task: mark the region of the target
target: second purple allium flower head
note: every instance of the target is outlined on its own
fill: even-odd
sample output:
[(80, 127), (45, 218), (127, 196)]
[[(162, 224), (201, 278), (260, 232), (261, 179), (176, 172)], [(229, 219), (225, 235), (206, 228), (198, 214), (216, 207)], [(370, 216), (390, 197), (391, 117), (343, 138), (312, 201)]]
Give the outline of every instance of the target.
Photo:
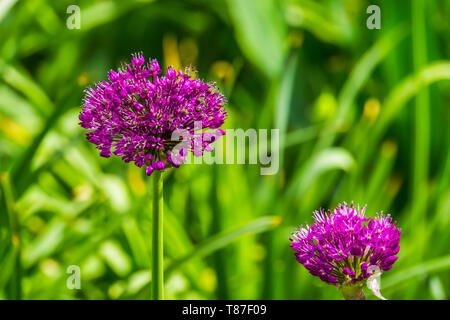
[[(163, 170), (169, 167), (179, 167), (181, 163), (186, 161), (187, 152), (191, 152), (196, 156), (202, 155), (204, 151), (212, 151), (211, 143), (224, 134), (224, 130), (218, 129), (224, 122), (227, 114), (224, 108), (226, 100), (213, 83), (206, 83), (194, 77), (192, 70), (177, 71), (170, 67), (166, 72), (165, 76), (161, 76), (161, 70), (157, 60), (150, 60), (147, 64), (141, 53), (133, 56), (130, 64), (125, 64), (117, 71), (111, 70), (108, 75), (108, 81), (103, 81), (86, 90), (82, 110), (79, 116), (81, 127), (92, 130), (86, 133), (89, 142), (95, 144), (104, 158), (114, 154), (121, 157), (127, 163), (132, 161), (139, 167), (145, 166), (147, 176), (155, 170)], [(174, 148), (181, 140), (172, 140), (173, 134), (178, 132), (180, 137), (184, 132), (192, 136), (200, 136), (183, 145), (181, 149), (174, 153)], [(201, 129), (217, 129), (213, 132), (194, 132), (199, 124)]]
[(396, 256), (400, 248), (399, 244), (401, 232), (392, 221), (390, 215), (377, 215), (374, 219), (365, 217), (365, 208), (354, 207), (352, 203), (350, 207), (345, 203), (327, 213), (322, 209), (314, 213), (314, 224), (302, 227), (292, 234), (290, 247), (295, 250), (295, 257), (312, 275), (317, 276), (326, 283), (333, 285), (349, 285), (361, 283), (371, 276), (374, 270), (385, 271), (390, 270), (398, 257)]

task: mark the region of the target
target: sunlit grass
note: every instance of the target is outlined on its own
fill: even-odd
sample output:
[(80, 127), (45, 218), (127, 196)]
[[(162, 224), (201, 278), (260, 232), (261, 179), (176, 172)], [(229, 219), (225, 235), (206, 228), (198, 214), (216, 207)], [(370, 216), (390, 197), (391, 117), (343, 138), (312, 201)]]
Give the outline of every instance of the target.
[[(149, 299), (151, 276), (151, 180), (138, 168), (123, 163), (120, 159), (101, 159), (84, 138), (77, 117), (84, 88), (104, 78), (106, 72), (138, 50), (169, 65), (196, 64), (200, 77), (216, 81), (229, 98), (227, 128), (280, 128), (280, 171), (274, 176), (261, 176), (257, 165), (185, 165), (164, 175), (164, 238), (166, 282), (165, 294), (168, 299), (259, 298), (294, 299), (341, 299), (339, 292), (315, 279), (295, 261), (288, 238), (297, 225), (309, 222), (311, 212), (319, 207), (330, 208), (343, 201), (368, 204), (370, 217), (379, 209), (391, 214), (403, 230), (399, 259), (392, 270), (381, 276), (382, 295), (392, 299), (448, 299), (450, 295), (449, 231), (450, 223), (450, 137), (449, 133), (450, 51), (449, 25), (450, 1), (380, 2), (383, 22), (382, 30), (366, 30), (365, 1), (254, 0), (182, 1), (79, 1), (84, 17), (80, 31), (65, 28), (67, 1), (13, 1), (0, 12), (0, 268), (0, 299)], [(69, 265), (80, 265), (82, 290), (70, 290), (66, 286)]]

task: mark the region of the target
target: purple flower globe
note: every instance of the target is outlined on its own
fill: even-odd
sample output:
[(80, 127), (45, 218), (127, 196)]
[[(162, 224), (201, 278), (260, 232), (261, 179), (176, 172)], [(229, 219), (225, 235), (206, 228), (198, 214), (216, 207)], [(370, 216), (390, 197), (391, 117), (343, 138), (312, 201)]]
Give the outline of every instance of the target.
[(365, 213), (365, 208), (354, 207), (353, 202), (349, 208), (345, 202), (326, 214), (325, 210), (315, 211), (313, 216), (314, 224), (301, 227), (292, 234), (290, 247), (295, 250), (295, 258), (313, 275), (318, 277), (327, 284), (341, 286), (362, 285), (375, 271), (380, 272), (390, 270), (397, 259), (396, 255), (400, 249), (399, 245), (401, 230), (395, 226), (390, 215), (377, 214), (375, 218), (366, 218)]
[[(177, 71), (170, 67), (167, 70), (165, 76), (161, 76), (161, 68), (156, 60), (150, 60), (147, 64), (142, 54), (134, 54), (130, 64), (125, 64), (117, 71), (111, 70), (108, 75), (108, 81), (103, 81), (86, 90), (79, 118), (81, 127), (91, 130), (86, 133), (88, 141), (96, 145), (101, 157), (109, 157), (113, 154), (119, 156), (127, 163), (133, 161), (136, 166), (145, 168), (146, 175), (150, 175), (155, 170), (163, 170), (170, 167), (179, 167), (186, 159), (187, 152), (191, 152), (196, 156), (201, 156), (204, 152), (214, 150), (210, 144), (226, 132), (218, 128), (224, 124), (227, 114), (224, 108), (226, 100), (213, 83), (206, 83), (194, 77), (195, 73), (189, 67), (184, 71)], [(181, 139), (182, 133), (195, 137), (187, 142)], [(203, 129), (212, 129), (214, 132), (202, 132)]]

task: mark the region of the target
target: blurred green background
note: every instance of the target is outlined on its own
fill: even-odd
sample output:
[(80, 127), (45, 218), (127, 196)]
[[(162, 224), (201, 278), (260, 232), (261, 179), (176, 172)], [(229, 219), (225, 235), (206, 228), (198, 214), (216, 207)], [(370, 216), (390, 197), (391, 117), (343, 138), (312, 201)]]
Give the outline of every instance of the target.
[[(108, 70), (129, 59), (132, 53), (142, 51), (146, 57), (157, 58), (163, 66), (183, 67), (192, 63), (204, 79), (216, 81), (227, 97), (229, 117), (224, 128), (280, 128), (280, 169), (277, 175), (261, 177), (258, 165), (185, 165), (165, 175), (165, 235), (166, 299), (341, 299), (340, 291), (312, 276), (294, 259), (288, 238), (297, 226), (310, 221), (313, 209), (332, 208), (343, 201), (367, 204), (368, 216), (380, 211), (391, 213), (403, 231), (398, 263), (381, 277), (382, 294), (390, 299), (448, 299), (450, 295), (450, 131), (450, 1), (276, 0), (136, 0), (120, 1), (0, 0), (0, 299), (149, 299), (151, 234), (151, 180), (136, 166), (124, 164), (118, 157), (102, 159), (77, 124), (84, 87), (104, 79)], [(381, 7), (381, 30), (366, 29), (367, 7), (373, 3)], [(70, 30), (66, 27), (67, 7), (76, 3), (81, 9), (81, 30)], [(67, 289), (68, 266), (77, 264), (81, 269), (81, 290)]]

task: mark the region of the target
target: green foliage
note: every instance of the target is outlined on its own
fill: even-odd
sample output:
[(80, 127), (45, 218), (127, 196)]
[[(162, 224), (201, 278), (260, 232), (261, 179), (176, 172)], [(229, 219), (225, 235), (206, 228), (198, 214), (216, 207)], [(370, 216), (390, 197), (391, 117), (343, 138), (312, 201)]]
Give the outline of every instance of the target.
[[(450, 94), (450, 44), (450, 1), (381, 1), (382, 30), (366, 29), (368, 1), (308, 0), (127, 0), (78, 0), (81, 11), (81, 30), (66, 29), (67, 9), (72, 1), (4, 1), (0, 8), (0, 299), (149, 299), (151, 276), (151, 180), (138, 168), (114, 157), (104, 160), (86, 139), (77, 119), (84, 88), (105, 78), (106, 72), (138, 50), (164, 64), (182, 67), (193, 63), (202, 78), (216, 81), (229, 100), (226, 128), (280, 129), (280, 171), (274, 176), (261, 176), (258, 165), (185, 165), (164, 175), (164, 238), (166, 282), (165, 296), (170, 299), (262, 299), (341, 299), (341, 293), (315, 279), (295, 261), (288, 238), (297, 225), (311, 221), (311, 212), (320, 207), (331, 208), (343, 201), (367, 204), (369, 216), (380, 210), (391, 214), (403, 230), (399, 259), (392, 270), (382, 275), (381, 293), (389, 299), (448, 299), (450, 295), (450, 153)], [(73, 264), (81, 267), (81, 290), (68, 290), (66, 269)]]

